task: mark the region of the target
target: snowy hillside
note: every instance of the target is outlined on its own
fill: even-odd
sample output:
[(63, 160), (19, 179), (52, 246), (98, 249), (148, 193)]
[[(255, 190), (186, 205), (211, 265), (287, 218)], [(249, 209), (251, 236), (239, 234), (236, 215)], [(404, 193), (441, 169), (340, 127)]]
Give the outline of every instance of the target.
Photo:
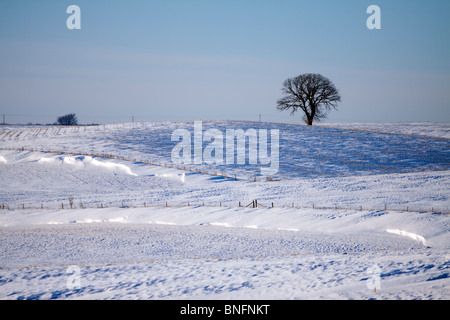
[[(416, 136), (411, 134), (413, 129), (422, 132), (423, 126), (399, 125), (371, 126), (369, 130), (351, 130), (334, 127), (310, 127), (299, 125), (241, 121), (203, 121), (203, 131), (213, 128), (224, 134), (228, 128), (247, 130), (252, 129), (279, 130), (280, 163), (276, 179), (329, 177), (399, 173), (449, 169), (450, 143), (448, 139), (439, 139), (448, 135), (449, 127), (444, 124), (434, 124), (433, 136)], [(75, 153), (102, 155), (110, 155), (158, 164), (172, 165), (171, 152), (177, 142), (170, 141), (172, 132), (177, 129), (185, 129), (194, 134), (193, 122), (166, 122), (164, 123), (133, 123), (84, 127), (24, 127), (4, 128), (0, 134), (1, 148), (20, 148), (38, 150), (50, 150)], [(224, 165), (191, 164), (185, 166), (192, 170), (200, 170), (244, 179), (257, 178), (260, 174), (260, 166), (249, 164), (247, 160), (245, 165)], [(403, 127), (408, 134), (386, 134), (386, 132), (402, 132)], [(356, 129), (366, 127), (362, 124), (352, 126)]]
[[(279, 152), (279, 170), (275, 176), (268, 178), (260, 174), (260, 164), (201, 164), (173, 165), (171, 151), (177, 143), (171, 140), (171, 133), (178, 128), (193, 131), (193, 122), (136, 123), (70, 127), (36, 126), (7, 126), (0, 129), (0, 299), (311, 299), (449, 299), (450, 241), (450, 145), (448, 124), (370, 124), (325, 125), (311, 128), (299, 125), (236, 121), (203, 121), (203, 131), (212, 128), (224, 133), (229, 129), (276, 129), (280, 131)], [(257, 198), (258, 208), (251, 205)]]

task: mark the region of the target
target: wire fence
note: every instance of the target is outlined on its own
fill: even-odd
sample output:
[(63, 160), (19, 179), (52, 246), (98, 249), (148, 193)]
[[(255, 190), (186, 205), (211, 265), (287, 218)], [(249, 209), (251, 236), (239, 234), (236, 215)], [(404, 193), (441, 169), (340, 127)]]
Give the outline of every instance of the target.
[(189, 201), (183, 202), (159, 201), (160, 202), (131, 202), (127, 201), (117, 202), (92, 202), (86, 203), (81, 200), (76, 202), (73, 198), (69, 198), (65, 201), (55, 201), (51, 203), (31, 204), (16, 204), (0, 203), (0, 210), (59, 210), (82, 209), (119, 208), (186, 208), (190, 207), (195, 208), (201, 207), (218, 208), (239, 208), (243, 209), (247, 208), (256, 209), (273, 209), (277, 208), (302, 210), (303, 209), (326, 210), (340, 210), (376, 212), (387, 211), (425, 213), (440, 214), (450, 214), (449, 208), (427, 207), (390, 205), (366, 207), (359, 205), (338, 205), (310, 204), (286, 203), (263, 200), (263, 201), (257, 199), (250, 201), (231, 201), (201, 202), (197, 201), (193, 202)]
[[(450, 214), (450, 208), (443, 208), (410, 206), (390, 205), (388, 204), (376, 207), (366, 207), (359, 205), (337, 205), (306, 203), (308, 204), (282, 203), (280, 202), (253, 200), (249, 203), (242, 201), (202, 202), (184, 202), (176, 203), (168, 201), (160, 202), (151, 202), (131, 203), (124, 201), (117, 203), (108, 203), (100, 201), (85, 203), (81, 201), (75, 203), (74, 200), (69, 198), (66, 202), (62, 201), (57, 203), (49, 204), (16, 204), (0, 203), (0, 210), (51, 209), (67, 209), (106, 208), (110, 207), (119, 208), (160, 207), (197, 207), (202, 206), (207, 207), (264, 208), (293, 208), (298, 209), (339, 210), (392, 211), (433, 213), (442, 214)], [(86, 156), (135, 162), (162, 167), (194, 172), (235, 180), (258, 181), (280, 181), (280, 179), (267, 176), (258, 177), (254, 176), (248, 177), (240, 177), (216, 171), (209, 171), (202, 169), (171, 164), (155, 162), (134, 158), (128, 158), (111, 154), (72, 152), (57, 150), (26, 148), (0, 148), (0, 150), (11, 151), (21, 151), (71, 155), (78, 156)]]

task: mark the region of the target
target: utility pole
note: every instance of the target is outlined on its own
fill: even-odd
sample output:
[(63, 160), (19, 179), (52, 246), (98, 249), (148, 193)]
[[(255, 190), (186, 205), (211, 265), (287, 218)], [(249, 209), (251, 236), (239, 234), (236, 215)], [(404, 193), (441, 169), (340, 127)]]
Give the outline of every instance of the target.
[(3, 120), (2, 124), (5, 125), (6, 124), (5, 119), (5, 114), (3, 114)]
[(261, 122), (261, 117), (262, 115), (260, 113), (259, 118), (259, 122)]

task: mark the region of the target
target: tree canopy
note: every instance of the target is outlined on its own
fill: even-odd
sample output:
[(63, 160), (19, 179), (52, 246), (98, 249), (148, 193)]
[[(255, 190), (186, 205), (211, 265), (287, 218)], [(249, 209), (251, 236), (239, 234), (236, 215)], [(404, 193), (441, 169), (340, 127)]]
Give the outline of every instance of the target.
[(284, 93), (284, 97), (277, 101), (277, 109), (281, 111), (286, 110), (291, 110), (291, 114), (293, 114), (300, 109), (303, 111), (304, 115), (303, 119), (307, 125), (312, 125), (314, 120), (319, 121), (325, 118), (331, 108), (337, 109), (337, 103), (341, 101), (341, 98), (339, 92), (330, 80), (320, 74), (307, 73), (293, 78), (289, 78), (283, 82), (282, 92)]

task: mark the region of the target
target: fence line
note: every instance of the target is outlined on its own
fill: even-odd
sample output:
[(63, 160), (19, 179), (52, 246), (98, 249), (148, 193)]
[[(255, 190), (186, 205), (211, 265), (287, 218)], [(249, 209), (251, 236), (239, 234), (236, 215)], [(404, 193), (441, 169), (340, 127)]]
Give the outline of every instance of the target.
[(123, 201), (119, 204), (98, 202), (93, 202), (86, 204), (80, 201), (76, 204), (71, 197), (66, 202), (62, 201), (51, 205), (44, 205), (43, 203), (39, 206), (22, 204), (10, 205), (6, 203), (0, 203), (0, 210), (57, 210), (108, 208), (186, 208), (190, 207), (231, 208), (250, 208), (254, 209), (263, 208), (281, 208), (327, 210), (379, 211), (396, 211), (422, 213), (445, 214), (450, 214), (450, 209), (433, 208), (423, 208), (407, 206), (405, 207), (392, 206), (374, 207), (352, 206), (326, 205), (307, 204), (297, 205), (294, 202), (290, 203), (276, 203), (272, 201), (264, 201), (262, 204), (261, 201), (256, 199), (251, 201), (250, 203), (239, 201), (232, 202), (230, 201), (221, 202), (221, 201), (205, 203), (205, 202), (177, 202), (164, 201), (156, 203), (141, 202), (139, 204)]
[[(170, 164), (158, 163), (134, 158), (132, 159), (120, 156), (109, 154), (100, 154), (77, 152), (71, 152), (56, 150), (47, 150), (27, 148), (0, 148), (0, 150), (13, 151), (22, 151), (74, 155), (97, 157), (142, 163), (156, 166), (176, 169), (200, 173), (236, 180), (257, 181), (280, 181), (280, 178), (264, 177), (258, 180), (256, 177), (238, 178), (236, 175), (232, 176), (216, 172), (210, 172), (196, 168), (192, 168)], [(420, 212), (450, 214), (450, 209), (429, 208), (425, 209), (421, 208), (408, 206), (402, 208), (396, 207), (387, 207), (387, 204), (382, 208), (364, 208), (360, 206), (353, 207), (333, 205), (318, 206), (314, 204), (310, 205), (295, 206), (294, 203), (290, 204), (284, 204), (280, 205), (273, 202), (268, 202), (268, 204), (262, 204), (256, 200), (252, 200), (252, 202), (246, 205), (242, 202), (236, 202), (238, 205), (225, 205), (231, 201), (217, 202), (213, 204), (206, 205), (210, 207), (241, 207), (264, 208), (272, 207), (285, 208), (305, 208), (327, 210), (325, 209), (346, 210), (357, 210), (380, 211), (382, 210)], [(205, 206), (204, 202), (195, 204), (191, 204), (190, 202), (173, 204), (168, 202), (156, 204), (151, 204), (145, 203), (139, 205), (133, 204), (129, 205), (124, 202), (120, 205), (106, 205), (102, 202), (98, 202), (92, 206), (81, 205), (77, 208), (134, 207), (178, 207), (201, 206)], [(63, 209), (76, 208), (76, 206), (69, 200), (68, 204), (61, 203), (60, 205), (51, 208), (45, 207), (42, 203), (39, 207), (22, 204), (20, 205), (11, 206), (6, 203), (0, 203), (0, 210), (39, 209)]]

